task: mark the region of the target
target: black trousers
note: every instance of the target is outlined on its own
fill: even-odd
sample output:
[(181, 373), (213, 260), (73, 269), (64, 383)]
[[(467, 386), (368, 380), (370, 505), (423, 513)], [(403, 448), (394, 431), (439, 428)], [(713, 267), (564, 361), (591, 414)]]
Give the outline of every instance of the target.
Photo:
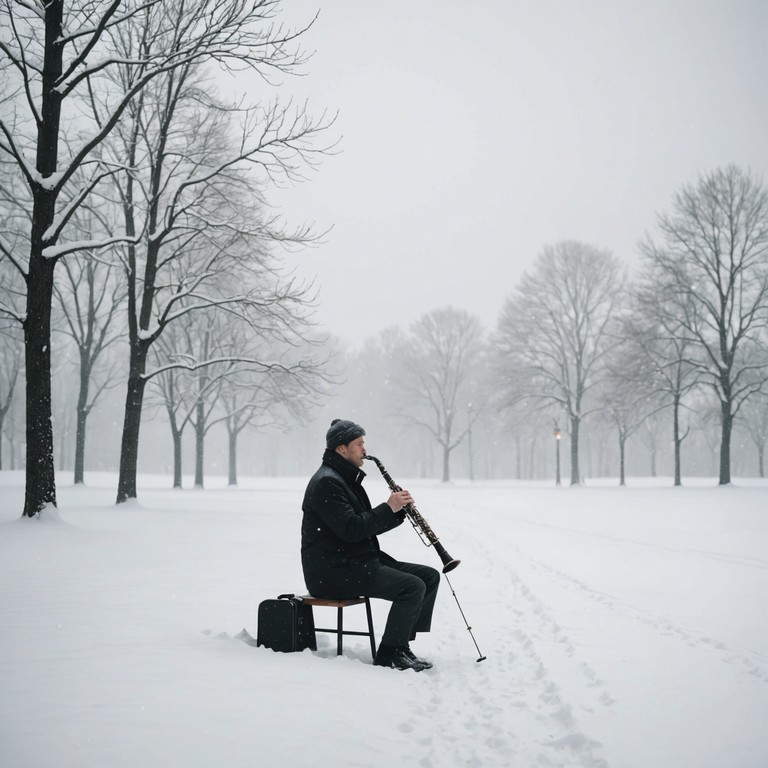
[(391, 646), (403, 646), (415, 638), (415, 632), (429, 632), (437, 592), (440, 582), (440, 573), (434, 568), (425, 565), (389, 560), (386, 565), (382, 564), (376, 573), (373, 585), (365, 590), (366, 596), (392, 601), (381, 643)]

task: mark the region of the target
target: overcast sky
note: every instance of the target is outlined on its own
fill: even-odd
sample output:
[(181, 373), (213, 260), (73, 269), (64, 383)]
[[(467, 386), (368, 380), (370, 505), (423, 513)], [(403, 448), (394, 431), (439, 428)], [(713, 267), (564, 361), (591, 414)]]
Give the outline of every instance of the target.
[(768, 2), (687, 0), (520, 0), (391, 0), (382, 4), (357, 0), (290, 0), (285, 18), (306, 20), (321, 11), (303, 44), (315, 52), (304, 79), (289, 88), (309, 97), (313, 112), (336, 111), (341, 154), (327, 159), (311, 181), (279, 198), (293, 222), (308, 220), (332, 229), (320, 247), (289, 258), (303, 277), (315, 277), (320, 290), (319, 321), (332, 332), (353, 343), (392, 324), (406, 325), (432, 309), (450, 304), (478, 315), (486, 327), (493, 328), (503, 302), (546, 244), (571, 237), (605, 248), (629, 263), (637, 263), (637, 242), (654, 224), (654, 213), (668, 207), (673, 193), (703, 172), (734, 162), (768, 179), (768, 96), (765, 83), (768, 43)]

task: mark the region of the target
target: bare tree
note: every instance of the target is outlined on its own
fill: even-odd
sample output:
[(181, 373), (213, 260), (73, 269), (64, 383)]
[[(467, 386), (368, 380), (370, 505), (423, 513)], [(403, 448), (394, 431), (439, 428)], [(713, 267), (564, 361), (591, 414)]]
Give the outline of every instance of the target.
[(737, 419), (739, 426), (746, 431), (755, 447), (757, 454), (757, 463), (758, 473), (761, 478), (765, 477), (765, 452), (768, 441), (768, 403), (765, 396), (762, 392), (745, 402), (739, 412)]
[(635, 346), (625, 339), (614, 346), (607, 360), (607, 369), (600, 388), (599, 399), (602, 404), (601, 415), (615, 427), (617, 432), (619, 452), (619, 486), (626, 486), (626, 443), (661, 406), (655, 395), (654, 386), (654, 364), (645, 357), (637, 355)]
[(14, 326), (8, 328), (0, 328), (0, 470), (3, 470), (2, 451), (2, 437), (5, 433), (5, 421), (13, 403), (19, 376), (22, 370), (23, 360), (23, 347), (21, 339)]
[(173, 488), (182, 488), (182, 439), (184, 431), (189, 422), (189, 414), (188, 399), (190, 395), (186, 371), (168, 364), (183, 358), (186, 350), (184, 327), (180, 322), (169, 326), (165, 334), (159, 338), (153, 349), (156, 366), (162, 370), (153, 377), (155, 398), (150, 397), (150, 405), (157, 399), (166, 412), (171, 432), (173, 451)]
[[(127, 107), (155, 77), (195, 62), (215, 61), (224, 66), (233, 63), (258, 72), (262, 60), (268, 68), (295, 61), (286, 50), (296, 34), (265, 22), (277, 4), (272, 0), (244, 3), (239, 0), (205, 0), (195, 3), (180, 3), (175, 0), (115, 0), (98, 6), (88, 0), (60, 0), (20, 2), (2, 0), (0, 7), (0, 88), (7, 107), (0, 122), (0, 153), (10, 159), (32, 198), (28, 258), (23, 258), (6, 238), (0, 239), (0, 255), (15, 267), (21, 280), (26, 307), (15, 315), (22, 321), (25, 337), (27, 421), (26, 495), (23, 516), (37, 516), (47, 504), (56, 504), (51, 413), (51, 311), (55, 264), (68, 253), (112, 244), (108, 242), (85, 242), (67, 239), (68, 224), (77, 209), (108, 174), (120, 173), (132, 160), (122, 156), (116, 166), (98, 163), (100, 146), (118, 123)], [(102, 109), (95, 120), (86, 120), (81, 99), (103, 94)], [(138, 42), (131, 58), (124, 57), (115, 42), (133, 37)], [(72, 183), (77, 170), (90, 171), (86, 185)], [(152, 48), (140, 42), (152, 38), (165, 44)], [(137, 231), (127, 233), (128, 240), (136, 240)], [(72, 136), (70, 144), (63, 141), (63, 135)]]
[(227, 378), (223, 383), (220, 399), (223, 416), (221, 420), (227, 430), (228, 460), (228, 485), (233, 487), (238, 485), (238, 440), (242, 432), (248, 428), (256, 429), (275, 424), (277, 420), (269, 413), (275, 402), (275, 396), (269, 376), (255, 375), (250, 372), (241, 372)]
[[(74, 256), (61, 262), (64, 276), (53, 288), (59, 311), (63, 317), (62, 332), (71, 337), (77, 347), (79, 378), (76, 417), (74, 484), (82, 484), (84, 480), (87, 417), (102, 394), (116, 384), (116, 366), (114, 361), (97, 377), (100, 362), (104, 361), (105, 353), (124, 334), (124, 327), (116, 321), (121, 318), (126, 291), (124, 283), (118, 279), (117, 271), (110, 262), (92, 257)], [(99, 228), (94, 222), (94, 217), (88, 216), (82, 227), (88, 236), (96, 236)]]
[[(205, 314), (193, 313), (186, 315), (183, 320), (170, 326), (165, 336), (159, 337), (155, 347), (161, 372), (155, 378), (163, 397), (163, 402), (169, 418), (174, 448), (174, 487), (182, 487), (181, 439), (185, 428), (189, 424), (195, 432), (195, 487), (204, 487), (204, 447), (205, 437), (213, 423), (210, 417), (217, 403), (222, 381), (233, 368), (234, 362), (227, 356), (233, 354), (228, 350), (226, 355), (220, 352), (223, 329), (216, 329), (216, 315), (211, 311)], [(180, 362), (184, 364), (184, 368), (173, 367)]]
[(228, 484), (235, 487), (238, 483), (237, 456), (238, 438), (245, 429), (259, 430), (269, 426), (278, 426), (286, 430), (292, 426), (303, 424), (307, 421), (310, 410), (326, 395), (326, 384), (330, 381), (323, 370), (325, 361), (311, 368), (305, 363), (301, 369), (290, 365), (284, 357), (285, 369), (261, 372), (239, 366), (223, 380), (218, 402), (219, 414), (216, 421), (224, 424), (228, 438)]
[[(278, 103), (242, 109), (213, 99), (204, 88), (204, 73), (194, 60), (159, 79), (129, 109), (130, 118), (116, 135), (113, 155), (129, 157), (133, 172), (119, 179), (119, 195), (124, 213), (126, 234), (136, 239), (128, 246), (125, 267), (128, 284), (128, 323), (130, 359), (117, 495), (118, 502), (135, 497), (140, 423), (149, 350), (170, 324), (187, 314), (218, 307), (249, 324), (256, 332), (294, 334), (304, 323), (303, 315), (312, 298), (309, 288), (281, 277), (269, 243), (310, 243), (314, 237), (307, 228), (289, 231), (273, 216), (267, 216), (261, 189), (279, 178), (293, 180), (299, 176), (301, 166), (313, 163), (312, 140), (330, 124), (323, 118), (314, 121), (304, 109)], [(302, 62), (300, 53), (286, 54), (287, 33), (270, 29), (253, 48), (238, 53), (242, 65), (260, 70), (288, 70)], [(140, 39), (124, 38), (125, 56), (134, 56), (136, 45), (164, 48), (168, 43), (160, 36)], [(240, 118), (240, 137), (233, 134), (235, 116)]]
[[(192, 393), (193, 407), (189, 413), (189, 420), (194, 432), (195, 442), (195, 463), (194, 486), (198, 488), (204, 488), (204, 458), (205, 438), (209, 430), (216, 422), (212, 415), (216, 407), (221, 390), (222, 381), (231, 370), (234, 363), (226, 358), (222, 361), (199, 367), (192, 373)], [(209, 361), (214, 357), (223, 358), (222, 339), (215, 326), (216, 316), (212, 313), (207, 316), (197, 313), (194, 317), (194, 325), (187, 327), (190, 350), (194, 359)]]
[(678, 318), (676, 297), (656, 282), (654, 270), (645, 270), (640, 280), (632, 289), (631, 309), (622, 319), (622, 333), (637, 364), (643, 361), (647, 380), (642, 383), (649, 385), (654, 395), (660, 398), (662, 408), (670, 408), (672, 416), (672, 431), (674, 451), (674, 486), (682, 485), (681, 455), (682, 444), (690, 432), (690, 427), (683, 425), (684, 402), (687, 395), (698, 386), (700, 370), (694, 359), (696, 352), (695, 346), (685, 332)]
[(450, 454), (468, 434), (471, 426), (483, 410), (478, 406), (468, 413), (467, 404), (474, 401), (473, 384), (478, 375), (477, 366), (482, 354), (483, 330), (477, 317), (451, 307), (433, 311), (423, 316), (412, 325), (404, 341), (388, 351), (392, 360), (398, 361), (394, 368), (392, 379), (400, 394), (402, 406), (398, 415), (404, 423), (427, 430), (442, 449), (442, 480), (447, 483), (450, 479)]
[(659, 289), (674, 302), (675, 317), (681, 330), (677, 337), (696, 347), (698, 354), (691, 358), (702, 380), (716, 396), (720, 404), (721, 430), (719, 462), (719, 483), (723, 485), (731, 482), (730, 450), (733, 421), (744, 402), (759, 391), (768, 377), (768, 366), (760, 350), (759, 336), (768, 323), (768, 196), (760, 181), (750, 173), (732, 165), (703, 175), (696, 185), (686, 185), (674, 196), (671, 213), (658, 215), (659, 245), (649, 238), (640, 245)]
[[(640, 435), (641, 440), (648, 451), (649, 471), (651, 477), (657, 477), (659, 472), (659, 457), (662, 452), (661, 448), (665, 443), (664, 436), (664, 420), (661, 413), (654, 413), (644, 423)], [(690, 430), (686, 430), (682, 437), (684, 440)]]
[(579, 437), (582, 420), (600, 404), (594, 401), (590, 404), (589, 396), (605, 369), (605, 356), (616, 341), (609, 331), (624, 280), (617, 262), (610, 253), (576, 241), (564, 241), (544, 248), (532, 271), (525, 274), (513, 295), (506, 301), (496, 330), (491, 339), (491, 348), (499, 383), (508, 403), (528, 399), (567, 415), (571, 442), (571, 485), (580, 484)]
[(305, 420), (308, 411), (325, 393), (325, 386), (336, 378), (327, 372), (328, 360), (322, 342), (290, 343), (284, 338), (273, 339), (271, 344), (249, 324), (241, 322), (216, 308), (204, 313), (190, 313), (171, 325), (153, 347), (155, 369), (148, 372), (147, 379), (155, 383), (162, 404), (168, 414), (174, 444), (174, 487), (181, 487), (181, 437), (187, 425), (195, 429), (195, 486), (202, 487), (204, 483), (204, 440), (210, 429), (221, 422), (228, 431), (230, 485), (237, 485), (237, 440), (243, 429), (254, 428)]

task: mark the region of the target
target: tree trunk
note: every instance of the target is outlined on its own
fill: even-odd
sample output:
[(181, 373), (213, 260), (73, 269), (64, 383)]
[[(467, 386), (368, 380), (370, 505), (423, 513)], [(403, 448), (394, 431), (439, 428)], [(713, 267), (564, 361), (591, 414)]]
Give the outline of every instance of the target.
[(172, 435), (173, 453), (173, 488), (182, 488), (182, 438), (184, 425), (180, 428), (178, 427), (175, 410), (176, 404), (176, 394), (175, 377), (172, 371), (170, 372), (167, 384), (166, 399), (166, 408), (169, 419), (169, 423)]
[(182, 488), (182, 432), (172, 424), (173, 454), (173, 468), (174, 466), (173, 488)]
[[(26, 489), (23, 516), (32, 517), (38, 515), (47, 504), (56, 505), (56, 496), (51, 401), (51, 374), (50, 331), (54, 262), (42, 256), (43, 242), (38, 234), (33, 240), (27, 283), (27, 314), (24, 325), (26, 375)], [(38, 223), (41, 217), (39, 213), (35, 218)]]
[[(43, 239), (54, 221), (57, 191), (36, 185), (33, 191), (33, 204), (29, 267), (26, 287), (27, 303), (24, 330), (26, 373), (26, 467), (24, 517), (37, 516), (47, 504), (56, 505), (56, 500), (51, 401), (51, 373), (50, 326), (55, 260), (43, 257), (43, 249), (51, 243)], [(36, 169), (44, 179), (50, 178), (57, 170), (60, 117), (62, 96), (54, 87), (63, 70), (62, 22), (63, 14), (63, 0), (51, 0), (45, 7), (45, 50), (42, 75), (41, 107), (36, 150)]]
[(449, 466), (450, 452), (449, 448), (445, 445), (443, 445), (443, 465), (442, 482), (450, 482), (450, 470)]
[[(15, 428), (16, 424), (15, 418), (10, 418), (7, 438), (8, 440), (10, 465), (8, 469), (12, 470), (16, 469), (16, 442), (15, 440), (16, 432)], [(0, 432), (0, 443), (2, 440), (2, 432)]]
[(81, 349), (80, 374), (80, 383), (76, 413), (76, 430), (74, 476), (74, 484), (84, 484), (84, 459), (86, 436), (86, 424), (88, 413), (88, 395), (90, 379), (90, 372), (85, 352)]
[(468, 439), (468, 462), (469, 480), (474, 482), (474, 463), (473, 458), (472, 439), (472, 435), (471, 428), (469, 428), (467, 433)]
[(78, 406), (77, 415), (74, 472), (74, 484), (84, 484), (84, 459), (86, 436), (86, 424), (88, 413), (87, 409), (81, 409)]
[(528, 474), (528, 479), (532, 480), (535, 479), (535, 453), (536, 441), (534, 437), (529, 441)]
[(651, 477), (657, 477), (657, 440), (655, 434), (652, 429), (649, 430), (650, 452), (650, 465)]
[(673, 430), (674, 452), (674, 486), (681, 486), (681, 444), (679, 418), (679, 409), (680, 401), (678, 397), (675, 397), (673, 405)]
[(729, 400), (725, 401), (721, 400), (721, 416), (722, 428), (720, 450), (719, 479), (719, 485), (725, 485), (730, 484), (731, 480), (730, 454), (733, 419), (731, 412), (731, 404)]
[(625, 451), (626, 437), (622, 430), (619, 430), (619, 447), (620, 451), (619, 460), (619, 464), (620, 486), (626, 486), (625, 469)]
[(237, 431), (229, 426), (228, 431), (228, 442), (229, 446), (228, 455), (228, 486), (237, 486)]
[(142, 411), (143, 399), (146, 382), (143, 376), (145, 370), (147, 349), (146, 344), (132, 344), (130, 373), (128, 379), (121, 449), (117, 496), (116, 503), (120, 503), (137, 497), (136, 485), (139, 441)]
[(579, 465), (579, 436), (580, 418), (574, 414), (571, 418), (571, 486), (580, 484)]
[[(758, 446), (758, 461), (759, 475), (761, 478), (765, 478), (764, 471), (764, 444)], [(1, 462), (0, 467), (1, 469)], [(0, 425), (1, 428), (1, 422)]]
[(196, 488), (204, 488), (204, 448), (205, 426), (204, 402), (199, 400), (196, 407), (197, 411), (197, 418), (195, 424), (196, 459), (195, 464), (195, 480), (194, 484)]

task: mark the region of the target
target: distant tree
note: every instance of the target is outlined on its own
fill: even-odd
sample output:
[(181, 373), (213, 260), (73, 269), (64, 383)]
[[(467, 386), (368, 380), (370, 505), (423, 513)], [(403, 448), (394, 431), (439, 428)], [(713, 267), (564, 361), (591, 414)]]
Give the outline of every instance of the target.
[(440, 446), (442, 451), (442, 478), (444, 482), (450, 481), (450, 455), (469, 433), (472, 425), (482, 411), (479, 405), (468, 414), (467, 404), (473, 401), (474, 386), (479, 374), (477, 366), (481, 358), (483, 346), (483, 330), (477, 318), (461, 310), (446, 308), (426, 313), (412, 325), (402, 341), (388, 350), (388, 354), (395, 363), (392, 367), (392, 378), (400, 405), (398, 417), (405, 424), (426, 430)]
[[(2, 437), (5, 433), (5, 422), (14, 400), (18, 380), (22, 370), (23, 362), (23, 344), (19, 334), (14, 326), (0, 328), (0, 470), (3, 469), (2, 452)], [(11, 453), (13, 448), (11, 444)]]
[(623, 339), (619, 344), (615, 345), (607, 358), (605, 372), (598, 397), (602, 405), (601, 414), (616, 430), (618, 439), (619, 459), (619, 486), (626, 486), (626, 444), (629, 438), (638, 431), (661, 406), (654, 390), (653, 363), (646, 358), (638, 354), (635, 345)]
[(681, 456), (682, 444), (691, 429), (681, 423), (686, 396), (699, 385), (700, 369), (695, 359), (697, 349), (686, 333), (678, 317), (678, 296), (656, 283), (653, 270), (643, 273), (631, 291), (631, 309), (623, 316), (621, 331), (632, 357), (645, 371), (643, 385), (651, 388), (651, 396), (659, 398), (661, 408), (670, 408), (672, 416), (672, 435), (674, 451), (674, 486), (682, 485)]
[[(98, 376), (99, 367), (110, 347), (123, 336), (125, 328), (121, 321), (126, 290), (124, 282), (120, 280), (115, 267), (108, 261), (82, 256), (74, 256), (62, 261), (63, 278), (54, 285), (56, 308), (63, 320), (58, 329), (73, 340), (78, 354), (78, 395), (76, 405), (76, 429), (74, 463), (74, 484), (84, 483), (86, 432), (87, 418), (102, 394), (117, 384), (115, 361), (107, 361), (108, 365), (102, 368)], [(94, 217), (88, 216), (83, 222), (84, 236), (95, 239), (99, 230)]]
[(189, 423), (187, 401), (188, 393), (185, 372), (177, 367), (163, 364), (177, 359), (177, 348), (172, 339), (172, 331), (177, 329), (181, 331), (181, 327), (177, 325), (159, 339), (153, 350), (154, 354), (157, 358), (157, 364), (162, 370), (152, 378), (155, 396), (150, 401), (159, 403), (166, 412), (171, 433), (173, 449), (173, 488), (182, 488), (182, 439), (184, 430)]
[(750, 173), (732, 165), (706, 174), (694, 185), (686, 185), (673, 198), (672, 211), (658, 216), (659, 244), (647, 237), (641, 248), (654, 283), (665, 296), (665, 308), (680, 326), (679, 338), (696, 347), (698, 354), (690, 359), (703, 383), (715, 394), (720, 405), (721, 432), (719, 462), (719, 484), (724, 485), (731, 482), (731, 436), (734, 418), (744, 403), (762, 388), (768, 377), (768, 365), (761, 351), (760, 335), (768, 323), (768, 194), (759, 180)]
[(311, 341), (301, 347), (284, 349), (280, 357), (282, 366), (266, 371), (255, 370), (250, 366), (238, 365), (222, 379), (218, 400), (218, 413), (216, 421), (223, 423), (227, 431), (228, 443), (228, 484), (235, 487), (238, 481), (237, 458), (238, 438), (245, 429), (259, 430), (269, 426), (279, 426), (286, 430), (292, 426), (306, 423), (310, 413), (327, 395), (328, 384), (337, 381), (333, 375), (328, 373), (328, 361), (325, 355), (318, 357), (318, 350), (313, 348), (315, 343)]
[[(648, 450), (649, 470), (651, 477), (658, 477), (659, 457), (661, 453), (661, 446), (665, 443), (663, 435), (664, 433), (664, 421), (660, 413), (654, 413), (644, 423), (640, 435), (641, 440)], [(688, 429), (681, 437), (687, 437)]]
[(223, 415), (221, 420), (227, 430), (228, 460), (228, 485), (234, 487), (238, 485), (238, 441), (242, 432), (248, 428), (257, 429), (274, 425), (277, 421), (270, 411), (275, 403), (275, 393), (270, 385), (269, 377), (247, 372), (240, 372), (227, 378), (223, 383), (219, 400)]
[(756, 449), (758, 474), (761, 478), (765, 477), (765, 453), (768, 442), (768, 398), (762, 393), (745, 402), (739, 412), (737, 419), (739, 425), (749, 436)]
[(159, 337), (153, 349), (160, 372), (147, 378), (156, 384), (162, 395), (162, 402), (168, 415), (173, 440), (174, 466), (173, 487), (182, 487), (182, 436), (186, 426), (191, 426), (195, 434), (195, 487), (204, 487), (204, 449), (205, 437), (212, 426), (211, 415), (217, 403), (222, 381), (235, 364), (228, 349), (227, 355), (219, 354), (219, 348), (225, 333), (224, 328), (216, 329), (217, 316), (211, 309), (206, 313), (191, 313), (169, 327), (165, 334)]
[[(222, 339), (216, 327), (216, 312), (211, 312), (206, 316), (199, 313), (194, 317), (194, 326), (187, 328), (193, 357), (202, 361), (209, 361), (208, 365), (197, 367), (192, 374), (193, 382), (192, 386), (193, 406), (189, 416), (195, 439), (195, 463), (194, 484), (196, 488), (204, 488), (204, 457), (205, 439), (210, 429), (217, 421), (213, 416), (219, 399), (222, 383), (235, 364), (233, 361), (225, 358), (222, 347)], [(223, 358), (220, 362), (212, 362), (214, 357)]]
[(490, 345), (499, 386), (510, 404), (518, 400), (528, 400), (567, 415), (571, 445), (571, 485), (580, 484), (579, 443), (582, 420), (600, 404), (589, 399), (605, 370), (605, 357), (616, 341), (610, 330), (625, 278), (616, 260), (610, 253), (576, 241), (564, 241), (554, 245), (546, 246), (530, 272), (525, 273), (514, 293), (505, 303)]
[(174, 445), (174, 487), (181, 487), (181, 437), (186, 426), (191, 426), (195, 434), (195, 487), (204, 487), (205, 438), (214, 426), (223, 422), (228, 432), (230, 485), (236, 485), (237, 438), (244, 429), (279, 423), (288, 426), (281, 413), (300, 423), (323, 394), (326, 383), (334, 379), (327, 373), (328, 361), (321, 344), (310, 341), (292, 346), (279, 336), (271, 346), (261, 333), (255, 333), (252, 326), (216, 308), (203, 312), (190, 313), (171, 325), (154, 346), (153, 367), (148, 367), (146, 375), (160, 393), (160, 399), (168, 414)]

